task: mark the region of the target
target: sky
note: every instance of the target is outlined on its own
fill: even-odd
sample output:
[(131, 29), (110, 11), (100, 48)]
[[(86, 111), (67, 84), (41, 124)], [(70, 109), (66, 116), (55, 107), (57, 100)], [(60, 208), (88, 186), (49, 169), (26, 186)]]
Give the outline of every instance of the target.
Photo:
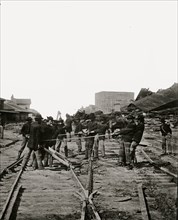
[(50, 115), (56, 118), (57, 111), (61, 111), (63, 118), (66, 113), (73, 114), (81, 107), (85, 107), (91, 104), (95, 104), (95, 93), (102, 91), (117, 91), (134, 92), (136, 97), (141, 88), (148, 88), (155, 93), (159, 89), (165, 89), (171, 86), (177, 81), (177, 1), (106, 1), (17, 1), (1, 1), (1, 85), (0, 96), (6, 99), (10, 99), (12, 93), (15, 98), (30, 98), (32, 103), (31, 108), (35, 109), (41, 113), (44, 118)]

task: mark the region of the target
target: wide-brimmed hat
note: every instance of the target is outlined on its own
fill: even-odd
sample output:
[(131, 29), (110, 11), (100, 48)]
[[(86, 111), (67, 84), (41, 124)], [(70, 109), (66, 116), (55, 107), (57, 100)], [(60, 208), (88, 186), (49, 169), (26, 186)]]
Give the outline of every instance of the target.
[(94, 113), (90, 113), (89, 118), (90, 119), (95, 119), (96, 118)]
[(47, 116), (47, 119), (53, 121), (53, 117), (51, 116)]
[(42, 114), (36, 114), (35, 117), (35, 119), (43, 119), (41, 115)]

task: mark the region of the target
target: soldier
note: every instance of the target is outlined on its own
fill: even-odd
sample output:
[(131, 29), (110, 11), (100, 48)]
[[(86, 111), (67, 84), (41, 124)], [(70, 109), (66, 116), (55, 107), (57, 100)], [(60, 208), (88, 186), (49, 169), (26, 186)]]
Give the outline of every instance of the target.
[(135, 166), (134, 165), (135, 154), (136, 148), (139, 144), (142, 138), (144, 130), (144, 116), (141, 114), (137, 115), (135, 118), (135, 122), (136, 126), (134, 136), (133, 134), (132, 142), (130, 148), (131, 163), (131, 167)]
[(35, 117), (35, 122), (32, 123), (31, 126), (29, 140), (27, 146), (27, 151), (24, 156), (22, 163), (22, 169), (25, 169), (25, 167), (29, 159), (32, 152), (34, 151), (34, 158), (33, 165), (32, 165), (34, 169), (44, 169), (42, 162), (41, 142), (42, 132), (42, 125), (41, 127), (42, 121), (42, 116), (39, 114), (38, 113)]
[(171, 141), (172, 131), (170, 127), (170, 124), (166, 123), (164, 118), (161, 119), (161, 124), (160, 129), (162, 136), (162, 153), (164, 154), (169, 153), (167, 154), (173, 153), (172, 150)]
[(95, 121), (95, 117), (94, 113), (91, 113), (89, 116), (89, 120), (87, 126), (86, 125), (87, 132), (86, 130), (85, 146), (85, 157), (84, 159), (92, 158), (91, 157), (93, 149), (94, 139), (97, 132), (97, 123)]
[(71, 137), (72, 127), (72, 119), (70, 115), (68, 114), (66, 114), (65, 126), (68, 139), (69, 143), (71, 141)]
[[(48, 148), (53, 146), (54, 145), (54, 141), (51, 139), (53, 139), (54, 129), (53, 122), (53, 118), (54, 117), (51, 116), (47, 117), (47, 118), (46, 122), (43, 122), (42, 125), (43, 132), (42, 143), (43, 147), (48, 149)], [(44, 167), (48, 166), (48, 164), (51, 168), (52, 166), (52, 156), (46, 152), (44, 150), (43, 155), (44, 153), (43, 161)]]
[(32, 119), (33, 118), (29, 117), (26, 119), (26, 123), (24, 124), (23, 125), (21, 129), (20, 134), (22, 134), (22, 142), (20, 150), (18, 152), (17, 160), (19, 159), (23, 151), (24, 150), (27, 143), (29, 139), (30, 129), (32, 121)]
[(60, 118), (58, 122), (57, 129), (55, 133), (54, 137), (57, 138), (55, 146), (55, 150), (59, 152), (60, 150), (61, 145), (63, 142), (64, 148), (64, 153), (67, 158), (68, 156), (68, 152), (67, 141), (66, 137), (67, 139), (66, 132), (66, 125), (65, 127), (64, 122), (62, 118)]
[(135, 132), (136, 126), (135, 122), (134, 121), (134, 117), (132, 115), (128, 115), (127, 119), (128, 123), (125, 128), (121, 129), (119, 132), (119, 133), (121, 136), (121, 142), (120, 146), (119, 155), (118, 165), (122, 165), (127, 166), (128, 169), (132, 169), (131, 163), (130, 150), (131, 143)]
[(75, 120), (76, 121), (75, 134), (77, 137), (76, 143), (78, 147), (78, 152), (80, 153), (82, 149), (82, 143), (81, 138), (83, 133), (82, 128), (83, 130), (83, 126), (81, 122), (80, 123), (80, 118), (78, 117), (76, 117)]
[(98, 134), (97, 138), (95, 135), (96, 141), (95, 139), (94, 150), (94, 157), (95, 159), (99, 159), (98, 149), (101, 149), (101, 154), (104, 159), (105, 155), (105, 138), (106, 130), (109, 129), (109, 124), (106, 124), (106, 121), (103, 116), (100, 116), (100, 119), (97, 126), (97, 136)]

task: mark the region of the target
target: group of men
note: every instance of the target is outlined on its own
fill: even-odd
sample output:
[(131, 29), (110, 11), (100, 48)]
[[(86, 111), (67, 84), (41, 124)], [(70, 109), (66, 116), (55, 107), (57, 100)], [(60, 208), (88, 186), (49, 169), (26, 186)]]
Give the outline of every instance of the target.
[(118, 151), (119, 149), (118, 165), (125, 166), (129, 169), (132, 169), (135, 156), (135, 150), (141, 140), (144, 129), (144, 118), (142, 114), (140, 114), (135, 117), (131, 114), (127, 116), (129, 117), (119, 116), (107, 119), (104, 114), (97, 116), (93, 113), (84, 116), (77, 115), (71, 118), (67, 113), (65, 122), (62, 118), (55, 120), (50, 116), (45, 119), (44, 120), (40, 114), (35, 115), (34, 121), (29, 117), (27, 118), (27, 122), (22, 126), (21, 133), (23, 137), (22, 144), (18, 154), (19, 159), (26, 145), (27, 147), (25, 154), (23, 158), (22, 167), (24, 170), (31, 156), (32, 157), (31, 164), (34, 169), (44, 169), (44, 166), (52, 166), (53, 162), (53, 158), (44, 150), (50, 147), (59, 152), (63, 143), (65, 157), (68, 157), (68, 141), (72, 141), (71, 134), (72, 130), (74, 134), (74, 139), (78, 148), (78, 153), (82, 152), (82, 139), (85, 143), (85, 154), (84, 159), (90, 159), (93, 155), (93, 159), (99, 159), (99, 148), (101, 151), (101, 157), (105, 158), (105, 142), (106, 132), (112, 137), (118, 139)]

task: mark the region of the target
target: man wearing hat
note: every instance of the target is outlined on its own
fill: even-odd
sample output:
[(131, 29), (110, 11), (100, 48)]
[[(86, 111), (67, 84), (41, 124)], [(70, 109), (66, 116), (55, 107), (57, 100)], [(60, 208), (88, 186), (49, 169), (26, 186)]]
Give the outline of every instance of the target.
[(82, 143), (81, 138), (83, 133), (82, 128), (83, 130), (83, 125), (82, 124), (79, 117), (76, 117), (75, 120), (75, 126), (76, 124), (75, 131), (75, 135), (77, 136), (76, 143), (78, 147), (78, 152), (80, 153), (82, 150)]
[(119, 135), (121, 135), (121, 142), (119, 151), (119, 155), (118, 164), (121, 165), (126, 165), (128, 169), (131, 169), (131, 163), (130, 148), (131, 144), (136, 128), (136, 123), (135, 125), (133, 114), (132, 116), (131, 114), (127, 116), (127, 122), (128, 122), (125, 128), (124, 128), (119, 131)]
[(170, 127), (170, 124), (166, 123), (165, 118), (161, 118), (161, 124), (160, 129), (162, 137), (162, 153), (164, 154), (169, 153), (167, 154), (173, 153), (172, 150), (171, 142), (172, 130)]
[(22, 169), (25, 169), (25, 167), (29, 159), (32, 152), (34, 152), (33, 157), (33, 163), (32, 165), (34, 169), (44, 169), (42, 162), (42, 153), (40, 147), (41, 147), (40, 143), (41, 145), (42, 129), (42, 119), (43, 119), (41, 115), (39, 114), (38, 113), (35, 117), (35, 122), (34, 122), (31, 124), (29, 140), (27, 146), (27, 150), (25, 155), (24, 156), (22, 163)]
[(20, 150), (18, 152), (17, 160), (19, 159), (23, 151), (24, 150), (27, 143), (29, 139), (30, 129), (32, 121), (32, 119), (33, 118), (29, 117), (26, 119), (26, 123), (24, 124), (23, 125), (21, 129), (20, 134), (22, 134), (22, 142)]
[(94, 157), (95, 159), (99, 159), (99, 154), (98, 150), (100, 149), (101, 151), (101, 155), (104, 159), (105, 155), (105, 134), (107, 129), (109, 129), (109, 123), (106, 123), (106, 119), (102, 115), (99, 117), (99, 121), (97, 123), (97, 139), (94, 144)]
[(93, 149), (94, 142), (95, 136), (97, 133), (97, 123), (95, 121), (95, 114), (93, 113), (92, 112), (89, 116), (90, 121), (88, 123), (86, 127), (87, 131), (85, 141), (85, 158), (83, 159), (87, 159), (91, 157)]
[(132, 141), (130, 148), (131, 164), (132, 168), (134, 166), (135, 154), (136, 148), (139, 144), (142, 138), (145, 126), (144, 125), (144, 118), (143, 114), (139, 114), (135, 117), (135, 121), (136, 127), (135, 132), (133, 136)]
[(55, 150), (58, 152), (60, 152), (60, 148), (63, 143), (64, 149), (64, 153), (67, 158), (68, 156), (68, 149), (67, 142), (66, 127), (64, 123), (64, 121), (61, 117), (58, 121), (57, 128), (54, 135), (54, 138), (56, 138)]

